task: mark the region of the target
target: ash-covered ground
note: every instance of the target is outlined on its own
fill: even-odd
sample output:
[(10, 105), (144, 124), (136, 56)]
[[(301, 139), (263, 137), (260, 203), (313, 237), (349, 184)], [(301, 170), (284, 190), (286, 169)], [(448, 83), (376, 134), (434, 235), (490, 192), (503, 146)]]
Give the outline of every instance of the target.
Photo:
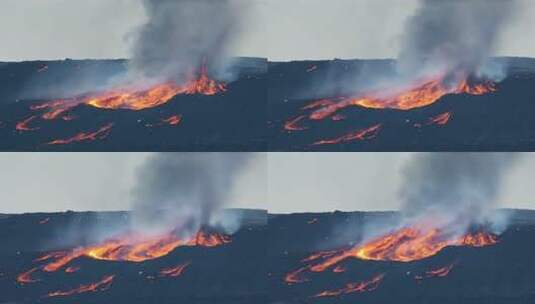
[[(270, 299), (271, 303), (471, 303), (531, 303), (535, 301), (535, 247), (532, 241), (535, 237), (535, 215), (534, 211), (510, 210), (499, 211), (510, 215), (509, 226), (499, 235), (497, 244), (481, 247), (453, 246), (443, 248), (438, 254), (424, 259), (408, 262), (377, 261), (353, 259), (344, 260), (337, 271), (334, 266), (322, 272), (304, 272), (295, 276), (299, 282), (288, 282), (284, 280), (288, 274), (306, 265), (304, 259), (315, 253), (344, 248), (358, 242), (362, 236), (364, 224), (380, 221), (393, 222), (397, 221), (397, 214), (389, 212), (336, 212), (330, 213), (274, 214), (269, 216), (268, 247)], [(356, 291), (317, 297), (321, 292), (341, 290), (351, 285)], [(379, 277), (375, 282), (359, 287), (358, 282), (369, 281)]]
[[(214, 247), (179, 247), (162, 257), (139, 262), (98, 260), (87, 257), (79, 257), (55, 272), (36, 271), (29, 276), (31, 282), (21, 282), (20, 274), (40, 265), (45, 265), (52, 260), (35, 261), (45, 254), (59, 250), (69, 250), (92, 243), (92, 238), (108, 230), (112, 231), (128, 225), (128, 214), (124, 212), (89, 212), (37, 213), (17, 215), (0, 215), (0, 303), (225, 303), (267, 303), (267, 272), (266, 253), (267, 213), (261, 210), (228, 210), (231, 216), (241, 215), (242, 223), (240, 229), (230, 235), (230, 242)], [(68, 292), (81, 287), (89, 287), (112, 275), (113, 280), (94, 286), (96, 290), (64, 295), (46, 296), (57, 291)], [(189, 263), (180, 273), (164, 275), (161, 270)]]

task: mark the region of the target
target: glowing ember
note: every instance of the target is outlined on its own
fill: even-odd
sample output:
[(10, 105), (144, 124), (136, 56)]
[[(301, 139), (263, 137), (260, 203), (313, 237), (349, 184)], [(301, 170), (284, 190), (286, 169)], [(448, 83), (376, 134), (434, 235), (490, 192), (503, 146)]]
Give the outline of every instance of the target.
[(308, 281), (307, 279), (303, 278), (302, 279), (299, 275), (305, 271), (308, 270), (308, 267), (304, 267), (289, 273), (285, 276), (284, 281), (288, 284), (290, 285), (303, 282)]
[(315, 297), (329, 297), (343, 295), (341, 294), (359, 293), (372, 291), (376, 289), (384, 278), (384, 274), (376, 275), (372, 280), (355, 283), (349, 283), (343, 288), (338, 290), (330, 291), (324, 291), (314, 296)]
[(166, 125), (176, 126), (182, 122), (182, 115), (174, 115), (167, 118), (161, 119), (162, 120), (158, 123), (154, 125), (155, 124), (146, 124), (146, 127), (150, 127)]
[(189, 266), (191, 262), (187, 262), (187, 263), (182, 264), (175, 267), (169, 268), (164, 269), (159, 272), (159, 276), (162, 277), (177, 277), (181, 275), (184, 272), (185, 268)]
[(30, 122), (32, 122), (36, 117), (37, 116), (32, 116), (16, 124), (16, 130), (21, 131), (34, 131), (39, 129), (39, 127), (37, 127), (33, 128), (29, 126)]
[[(496, 91), (495, 85), (490, 82), (486, 82), (475, 84), (471, 84), (466, 80), (462, 81), (455, 87), (450, 88), (444, 84), (443, 76), (433, 78), (415, 82), (415, 83), (406, 87), (367, 93), (360, 97), (345, 99), (339, 102), (327, 102), (323, 100), (320, 102), (326, 106), (310, 114), (309, 118), (313, 120), (320, 120), (330, 116), (339, 110), (351, 106), (359, 106), (367, 108), (381, 109), (388, 108), (403, 110), (407, 110), (425, 106), (432, 104), (445, 95), (450, 94), (460, 94), (464, 93), (474, 95), (480, 95)], [(317, 106), (317, 102), (310, 104), (312, 108)]]
[(19, 274), (16, 279), (17, 282), (23, 285), (26, 284), (33, 283), (39, 281), (38, 279), (34, 279), (32, 276), (32, 274), (38, 270), (38, 268), (34, 268), (26, 272)]
[(444, 277), (448, 275), (454, 266), (454, 264), (449, 264), (451, 265), (446, 266), (433, 270), (427, 271), (424, 276), (416, 276), (415, 278), (416, 280), (420, 280), (425, 278), (440, 277)]
[[(141, 89), (138, 87), (127, 87), (112, 90), (98, 94), (88, 95), (71, 99), (60, 100), (56, 100), (37, 105), (31, 107), (32, 110), (38, 110), (47, 109), (47, 112), (42, 115), (42, 119), (56, 119), (71, 109), (81, 104), (85, 104), (93, 107), (105, 109), (117, 109), (140, 110), (156, 107), (166, 103), (174, 97), (178, 95), (192, 95), (196, 94), (205, 95), (214, 95), (226, 91), (226, 85), (213, 80), (208, 77), (206, 68), (203, 64), (199, 76), (188, 81), (183, 85), (179, 85), (173, 82), (169, 82), (156, 85), (146, 89)], [(65, 115), (62, 119), (69, 120), (71, 117)]]
[(69, 268), (68, 266), (65, 270), (66, 273), (72, 273), (76, 272), (80, 269), (79, 267), (71, 266)]
[(381, 127), (381, 124), (376, 124), (376, 125), (347, 134), (343, 136), (332, 139), (316, 141), (313, 145), (338, 144), (355, 140), (368, 140), (376, 137)]
[(341, 273), (346, 271), (345, 268), (339, 265), (337, 266), (333, 269), (334, 274), (335, 273)]
[(131, 235), (121, 238), (107, 240), (100, 244), (92, 246), (74, 249), (73, 251), (64, 254), (54, 261), (44, 266), (43, 271), (50, 272), (54, 272), (62, 268), (73, 260), (83, 256), (99, 260), (118, 261), (141, 262), (158, 258), (167, 255), (175, 249), (182, 246), (193, 246), (212, 247), (222, 245), (230, 242), (229, 237), (215, 233), (211, 234), (200, 231), (192, 238), (188, 240), (181, 239), (172, 233), (153, 237), (143, 237)]
[(290, 131), (300, 131), (308, 129), (307, 127), (299, 126), (298, 123), (302, 120), (306, 118), (306, 116), (305, 115), (301, 115), (285, 123), (284, 128), (285, 130)]
[(101, 280), (99, 282), (93, 283), (86, 285), (82, 285), (78, 288), (67, 291), (58, 291), (47, 294), (47, 297), (70, 296), (76, 294), (91, 292), (102, 291), (109, 289), (113, 283), (114, 275), (110, 275), (105, 277)]
[(481, 247), (491, 245), (497, 243), (497, 237), (492, 234), (482, 232), (474, 233), (469, 233), (463, 236), (454, 238), (449, 237), (441, 233), (440, 229), (425, 229), (415, 226), (408, 228), (403, 228), (372, 240), (362, 245), (354, 247), (311, 267), (311, 271), (321, 272), (347, 258), (356, 258), (364, 260), (373, 260), (407, 262), (423, 259), (435, 255), (444, 248), (448, 246), (460, 246)]
[(450, 119), (452, 115), (452, 113), (450, 112), (447, 112), (443, 113), (431, 118), (428, 123), (428, 124), (432, 124), (443, 125), (447, 124)]
[(94, 132), (86, 133), (87, 132), (82, 132), (70, 138), (64, 139), (59, 139), (46, 143), (49, 145), (57, 145), (70, 144), (74, 142), (93, 141), (98, 139), (102, 139), (106, 138), (109, 134), (114, 123), (109, 123), (98, 130)]

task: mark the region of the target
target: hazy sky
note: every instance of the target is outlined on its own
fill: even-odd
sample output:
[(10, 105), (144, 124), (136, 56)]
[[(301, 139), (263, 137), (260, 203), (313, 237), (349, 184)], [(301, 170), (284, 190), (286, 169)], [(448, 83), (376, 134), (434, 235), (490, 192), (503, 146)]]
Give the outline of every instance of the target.
[[(400, 35), (407, 18), (413, 14), (417, 6), (416, 0), (250, 0), (254, 4), (248, 26), (239, 44), (235, 46), (234, 53), (239, 55), (268, 57), (273, 60), (336, 58), (376, 58), (393, 57), (397, 55)], [(3, 46), (0, 50), (0, 60), (11, 61), (34, 59), (81, 58), (108, 58), (129, 57), (129, 37), (146, 19), (140, 0), (0, 0), (0, 40)], [(531, 39), (535, 33), (535, 0), (514, 0), (522, 3), (521, 8), (503, 31), (497, 54), (535, 57), (535, 40)]]
[[(412, 154), (408, 153), (270, 153), (258, 155), (238, 178), (235, 189), (230, 189), (230, 207), (261, 208), (276, 212), (299, 212), (343, 210), (390, 210), (399, 208), (398, 190), (402, 180), (401, 167)], [(150, 154), (144, 153), (1, 153), (0, 158), (0, 184), (2, 188), (0, 195), (0, 212), (23, 212), (77, 210), (122, 210), (129, 209), (136, 170)], [(499, 206), (535, 209), (535, 188), (530, 186), (535, 170), (535, 154), (523, 154), (520, 161), (506, 177), (498, 200)]]

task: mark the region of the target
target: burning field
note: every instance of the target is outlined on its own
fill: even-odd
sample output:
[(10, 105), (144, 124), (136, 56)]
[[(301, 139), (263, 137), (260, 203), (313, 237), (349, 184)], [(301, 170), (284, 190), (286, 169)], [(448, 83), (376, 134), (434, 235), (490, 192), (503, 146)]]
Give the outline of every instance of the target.
[(270, 295), (274, 303), (377, 303), (407, 302), (420, 303), (524, 303), (533, 301), (535, 266), (531, 258), (535, 251), (534, 247), (526, 243), (526, 239), (532, 238), (535, 231), (535, 214), (530, 211), (501, 210), (496, 212), (511, 214), (511, 226), (498, 235), (481, 228), (455, 238), (446, 237), (438, 231), (431, 230), (426, 233), (419, 227), (414, 226), (386, 232), (364, 241), (364, 228), (368, 224), (380, 221), (390, 223), (399, 221), (399, 214), (391, 212), (370, 212), (270, 215), (268, 239), (269, 245), (268, 254), (270, 262)]
[[(535, 64), (532, 59), (510, 58), (496, 58), (495, 61), (507, 66), (507, 77), (497, 81), (480, 76), (464, 74), (453, 81), (443, 74), (437, 73), (400, 84), (382, 84), (373, 89), (359, 88), (356, 84), (353, 90), (343, 86), (346, 79), (367, 73), (385, 75), (394, 74), (396, 62), (385, 60), (360, 60), (310, 61), (279, 63), (271, 63), (269, 68), (270, 94), (268, 98), (270, 126), (268, 126), (272, 149), (279, 151), (291, 150), (304, 151), (412, 151), (527, 150), (532, 148), (535, 135), (535, 129), (528, 114), (533, 111), (531, 100), (535, 97), (531, 89), (534, 79)], [(361, 76), (357, 82), (366, 83), (365, 77)], [(309, 84), (318, 84), (314, 88)]]
[[(264, 251), (266, 215), (261, 211), (243, 211), (245, 225), (238, 231), (230, 235), (217, 231), (204, 229), (187, 239), (179, 238), (175, 232), (161, 235), (144, 236), (137, 234), (122, 233), (102, 240), (94, 240), (95, 228), (106, 226), (113, 230), (127, 224), (129, 213), (90, 213), (34, 214), (2, 216), (0, 220), (2, 242), (0, 272), (1, 302), (32, 303), (91, 303), (116, 302), (143, 303), (155, 301), (162, 303), (248, 303), (265, 301), (265, 269), (258, 266)], [(62, 230), (64, 234), (60, 240), (57, 236)], [(72, 235), (72, 231), (78, 231), (77, 235)], [(10, 238), (15, 233), (18, 238)]]
[[(126, 73), (126, 61), (71, 61), (10, 63), (0, 68), (0, 78), (3, 84), (0, 89), (2, 113), (0, 117), (1, 150), (81, 150), (85, 151), (148, 150), (186, 150), (191, 151), (262, 150), (265, 144), (264, 134), (265, 128), (264, 79), (266, 64), (263, 59), (244, 58), (234, 60), (233, 72), (236, 78), (229, 82), (212, 79), (206, 61), (201, 65), (197, 71), (188, 75), (185, 80), (179, 83), (172, 81), (156, 82), (152, 80), (113, 85), (105, 84), (118, 75)], [(80, 89), (86, 93), (69, 93)], [(91, 79), (91, 84), (83, 83)]]

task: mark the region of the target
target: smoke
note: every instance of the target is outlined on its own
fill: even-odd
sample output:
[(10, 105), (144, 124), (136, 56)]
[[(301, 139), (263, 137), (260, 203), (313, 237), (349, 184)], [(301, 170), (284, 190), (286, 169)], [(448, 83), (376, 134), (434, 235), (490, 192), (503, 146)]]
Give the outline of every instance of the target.
[(197, 72), (205, 59), (210, 61), (211, 66), (224, 65), (223, 60), (232, 45), (240, 34), (249, 5), (246, 0), (143, 0), (148, 20), (135, 36), (133, 47), (133, 57), (130, 64), (131, 72), (137, 77), (141, 76), (151, 79), (158, 79), (183, 81), (193, 73)]
[(155, 233), (174, 230), (188, 237), (198, 231), (201, 226), (209, 224), (213, 218), (227, 203), (238, 175), (254, 155), (250, 153), (160, 153), (154, 155), (141, 166), (133, 193), (134, 199), (132, 207), (134, 229)]
[(402, 212), (407, 219), (411, 220), (432, 219), (435, 225), (447, 226), (459, 232), (464, 232), (470, 225), (483, 224), (491, 219), (503, 181), (507, 172), (511, 169), (518, 158), (518, 154), (512, 153), (428, 153), (424, 154), (417, 154), (408, 161), (403, 171), (404, 177), (400, 190), (402, 201)]
[(398, 69), (402, 75), (410, 75), (440, 71), (453, 76), (466, 76), (464, 75), (451, 75), (453, 73), (461, 73), (465, 74), (486, 72), (483, 67), (493, 52), (503, 26), (510, 18), (517, 4), (515, 0), (472, 0), (468, 1), (446, 0), (421, 0), (419, 9), (407, 24), (402, 39), (401, 51), (398, 60)]

